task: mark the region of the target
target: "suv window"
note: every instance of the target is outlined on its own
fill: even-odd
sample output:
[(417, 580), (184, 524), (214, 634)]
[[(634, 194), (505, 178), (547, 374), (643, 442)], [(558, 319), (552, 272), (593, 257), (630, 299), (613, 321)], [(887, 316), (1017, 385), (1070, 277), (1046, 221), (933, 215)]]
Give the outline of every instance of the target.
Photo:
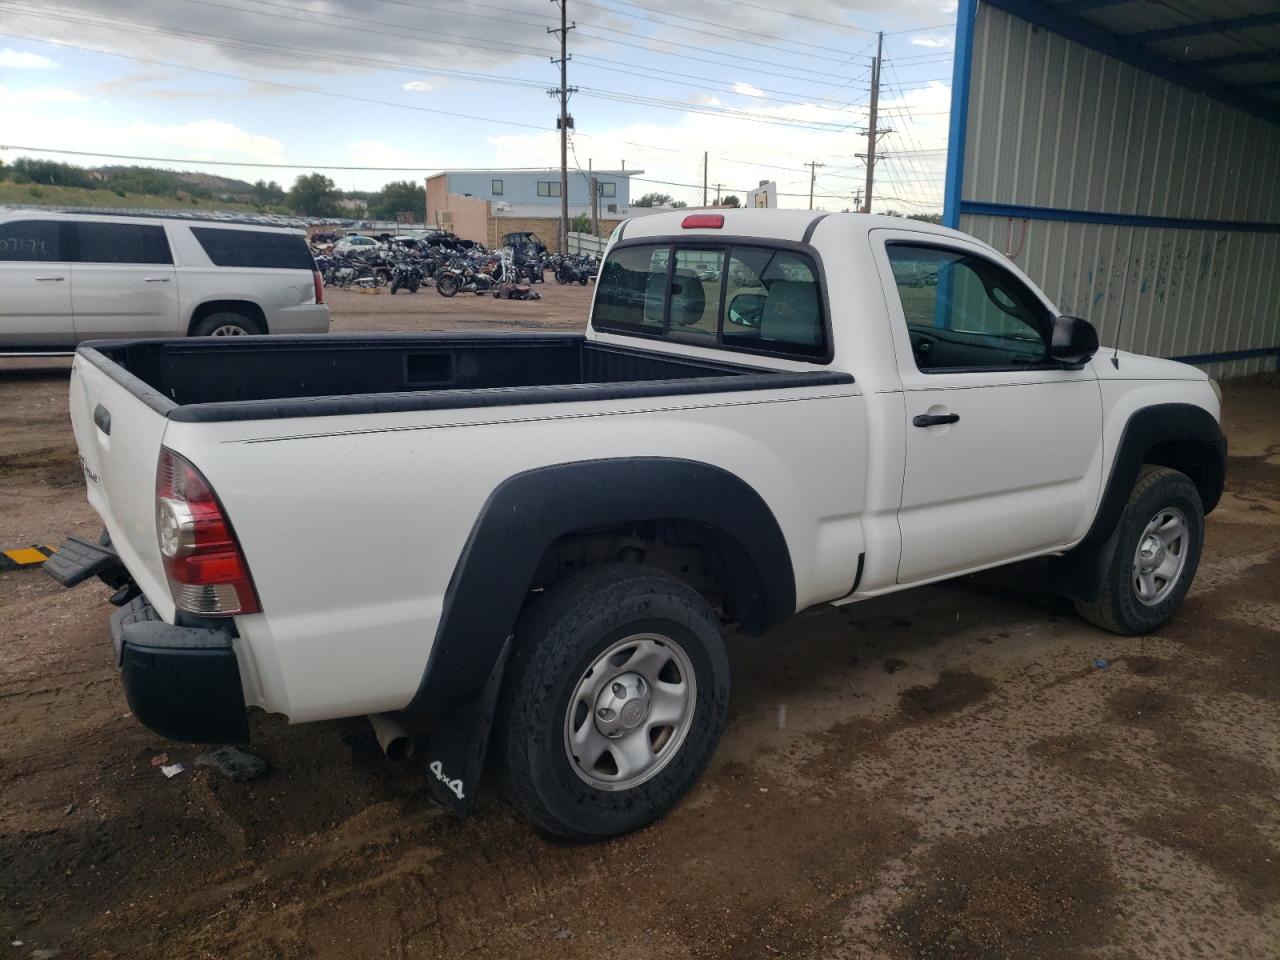
[(192, 227), (191, 231), (214, 264), (221, 267), (240, 267), (314, 270), (316, 265), (302, 235), (278, 232)]
[(1049, 363), (1047, 338), (1052, 328), (1052, 317), (1030, 290), (1008, 271), (986, 259), (959, 250), (892, 242), (887, 245), (887, 252), (906, 321), (916, 365), (923, 373), (938, 370), (1013, 368)]
[(37, 262), (62, 261), (64, 257), (61, 246), (60, 222), (51, 220), (27, 220), (0, 223), (0, 261), (33, 261)]
[(163, 226), (135, 224), (92, 222), (78, 222), (73, 224), (75, 261), (85, 263), (157, 264), (171, 264), (173, 260)]
[(807, 254), (786, 249), (749, 245), (634, 244), (613, 250), (602, 268), (592, 321), (594, 328), (748, 351), (825, 358), (827, 354), (826, 328), (816, 266)]

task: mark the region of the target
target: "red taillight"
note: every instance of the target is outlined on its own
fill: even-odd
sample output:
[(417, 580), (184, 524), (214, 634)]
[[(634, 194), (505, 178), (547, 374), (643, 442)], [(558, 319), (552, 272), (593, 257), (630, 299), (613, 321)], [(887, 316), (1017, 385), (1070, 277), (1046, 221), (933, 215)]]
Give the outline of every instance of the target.
[(186, 612), (206, 616), (225, 616), (258, 612), (260, 607), (248, 568), (231, 526), (213, 491), (198, 470), (185, 459), (167, 448), (162, 448), (157, 471), (156, 490), (156, 516), (158, 541), (170, 587), (177, 607)]
[(691, 214), (682, 219), (682, 229), (721, 229), (724, 225), (724, 216), (717, 214)]
[(324, 304), (324, 288), (323, 277), (319, 271), (313, 271), (315, 304)]

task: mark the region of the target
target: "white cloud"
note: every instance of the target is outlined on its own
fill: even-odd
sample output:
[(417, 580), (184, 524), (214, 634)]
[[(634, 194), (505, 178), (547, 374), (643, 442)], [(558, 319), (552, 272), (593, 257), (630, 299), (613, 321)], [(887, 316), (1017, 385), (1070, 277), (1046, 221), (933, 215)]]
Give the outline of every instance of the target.
[(417, 92), (426, 92), (434, 89), (430, 84), (424, 81), (418, 81), (416, 80), (403, 83), (401, 88), (406, 91)]
[(56, 62), (42, 55), (26, 51), (19, 51), (8, 48), (0, 50), (0, 68), (13, 69), (54, 69), (60, 66)]
[(404, 175), (392, 170), (386, 174), (386, 179), (413, 179), (416, 175), (415, 171), (421, 169), (421, 156), (409, 152), (382, 141), (374, 140), (364, 140), (347, 144), (348, 161), (350, 165), (357, 166), (403, 167)]
[(763, 95), (763, 91), (753, 85), (743, 82), (738, 82), (733, 84), (733, 90), (737, 93), (746, 96), (755, 97), (759, 97)]
[(0, 84), (0, 105), (12, 105), (18, 107), (37, 104), (64, 103), (82, 101), (88, 99), (72, 89), (52, 87), (34, 87), (15, 89)]
[(949, 34), (919, 34), (911, 36), (910, 41), (913, 45), (934, 49), (948, 49), (952, 47), (955, 38)]

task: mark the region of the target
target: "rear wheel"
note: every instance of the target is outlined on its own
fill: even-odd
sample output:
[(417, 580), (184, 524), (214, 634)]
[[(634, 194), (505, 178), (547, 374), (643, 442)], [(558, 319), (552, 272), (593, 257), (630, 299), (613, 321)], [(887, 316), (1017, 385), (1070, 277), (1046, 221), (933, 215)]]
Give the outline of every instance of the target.
[(499, 750), (513, 803), (530, 819), (549, 832), (571, 839), (598, 839), (637, 829), (665, 814), (692, 786), (705, 768), (725, 727), (729, 693), (728, 662), (716, 614), (699, 594), (685, 584), (657, 570), (633, 564), (609, 564), (586, 571), (553, 586), (531, 604), (517, 625), (516, 646), (502, 697), (498, 724)]
[(1204, 512), (1198, 489), (1184, 473), (1149, 464), (1142, 469), (1119, 522), (1116, 550), (1097, 598), (1091, 602), (1076, 601), (1077, 610), (1084, 619), (1098, 627), (1122, 635), (1148, 634), (1167, 624), (1185, 596), (1197, 571), (1204, 538)]
[(210, 336), (232, 336), (255, 335), (263, 333), (257, 321), (241, 313), (233, 311), (217, 311), (199, 320), (192, 328), (191, 335), (199, 337)]

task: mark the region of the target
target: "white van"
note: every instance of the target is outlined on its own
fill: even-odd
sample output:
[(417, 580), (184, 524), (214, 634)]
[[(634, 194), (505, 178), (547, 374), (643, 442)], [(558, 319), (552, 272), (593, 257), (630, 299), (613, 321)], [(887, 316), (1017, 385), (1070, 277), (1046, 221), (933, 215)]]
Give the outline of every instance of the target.
[(82, 340), (185, 336), (324, 333), (329, 330), (329, 312), (323, 301), (323, 286), (302, 231), (249, 223), (144, 216), (14, 210), (0, 213), (0, 354), (68, 353)]

